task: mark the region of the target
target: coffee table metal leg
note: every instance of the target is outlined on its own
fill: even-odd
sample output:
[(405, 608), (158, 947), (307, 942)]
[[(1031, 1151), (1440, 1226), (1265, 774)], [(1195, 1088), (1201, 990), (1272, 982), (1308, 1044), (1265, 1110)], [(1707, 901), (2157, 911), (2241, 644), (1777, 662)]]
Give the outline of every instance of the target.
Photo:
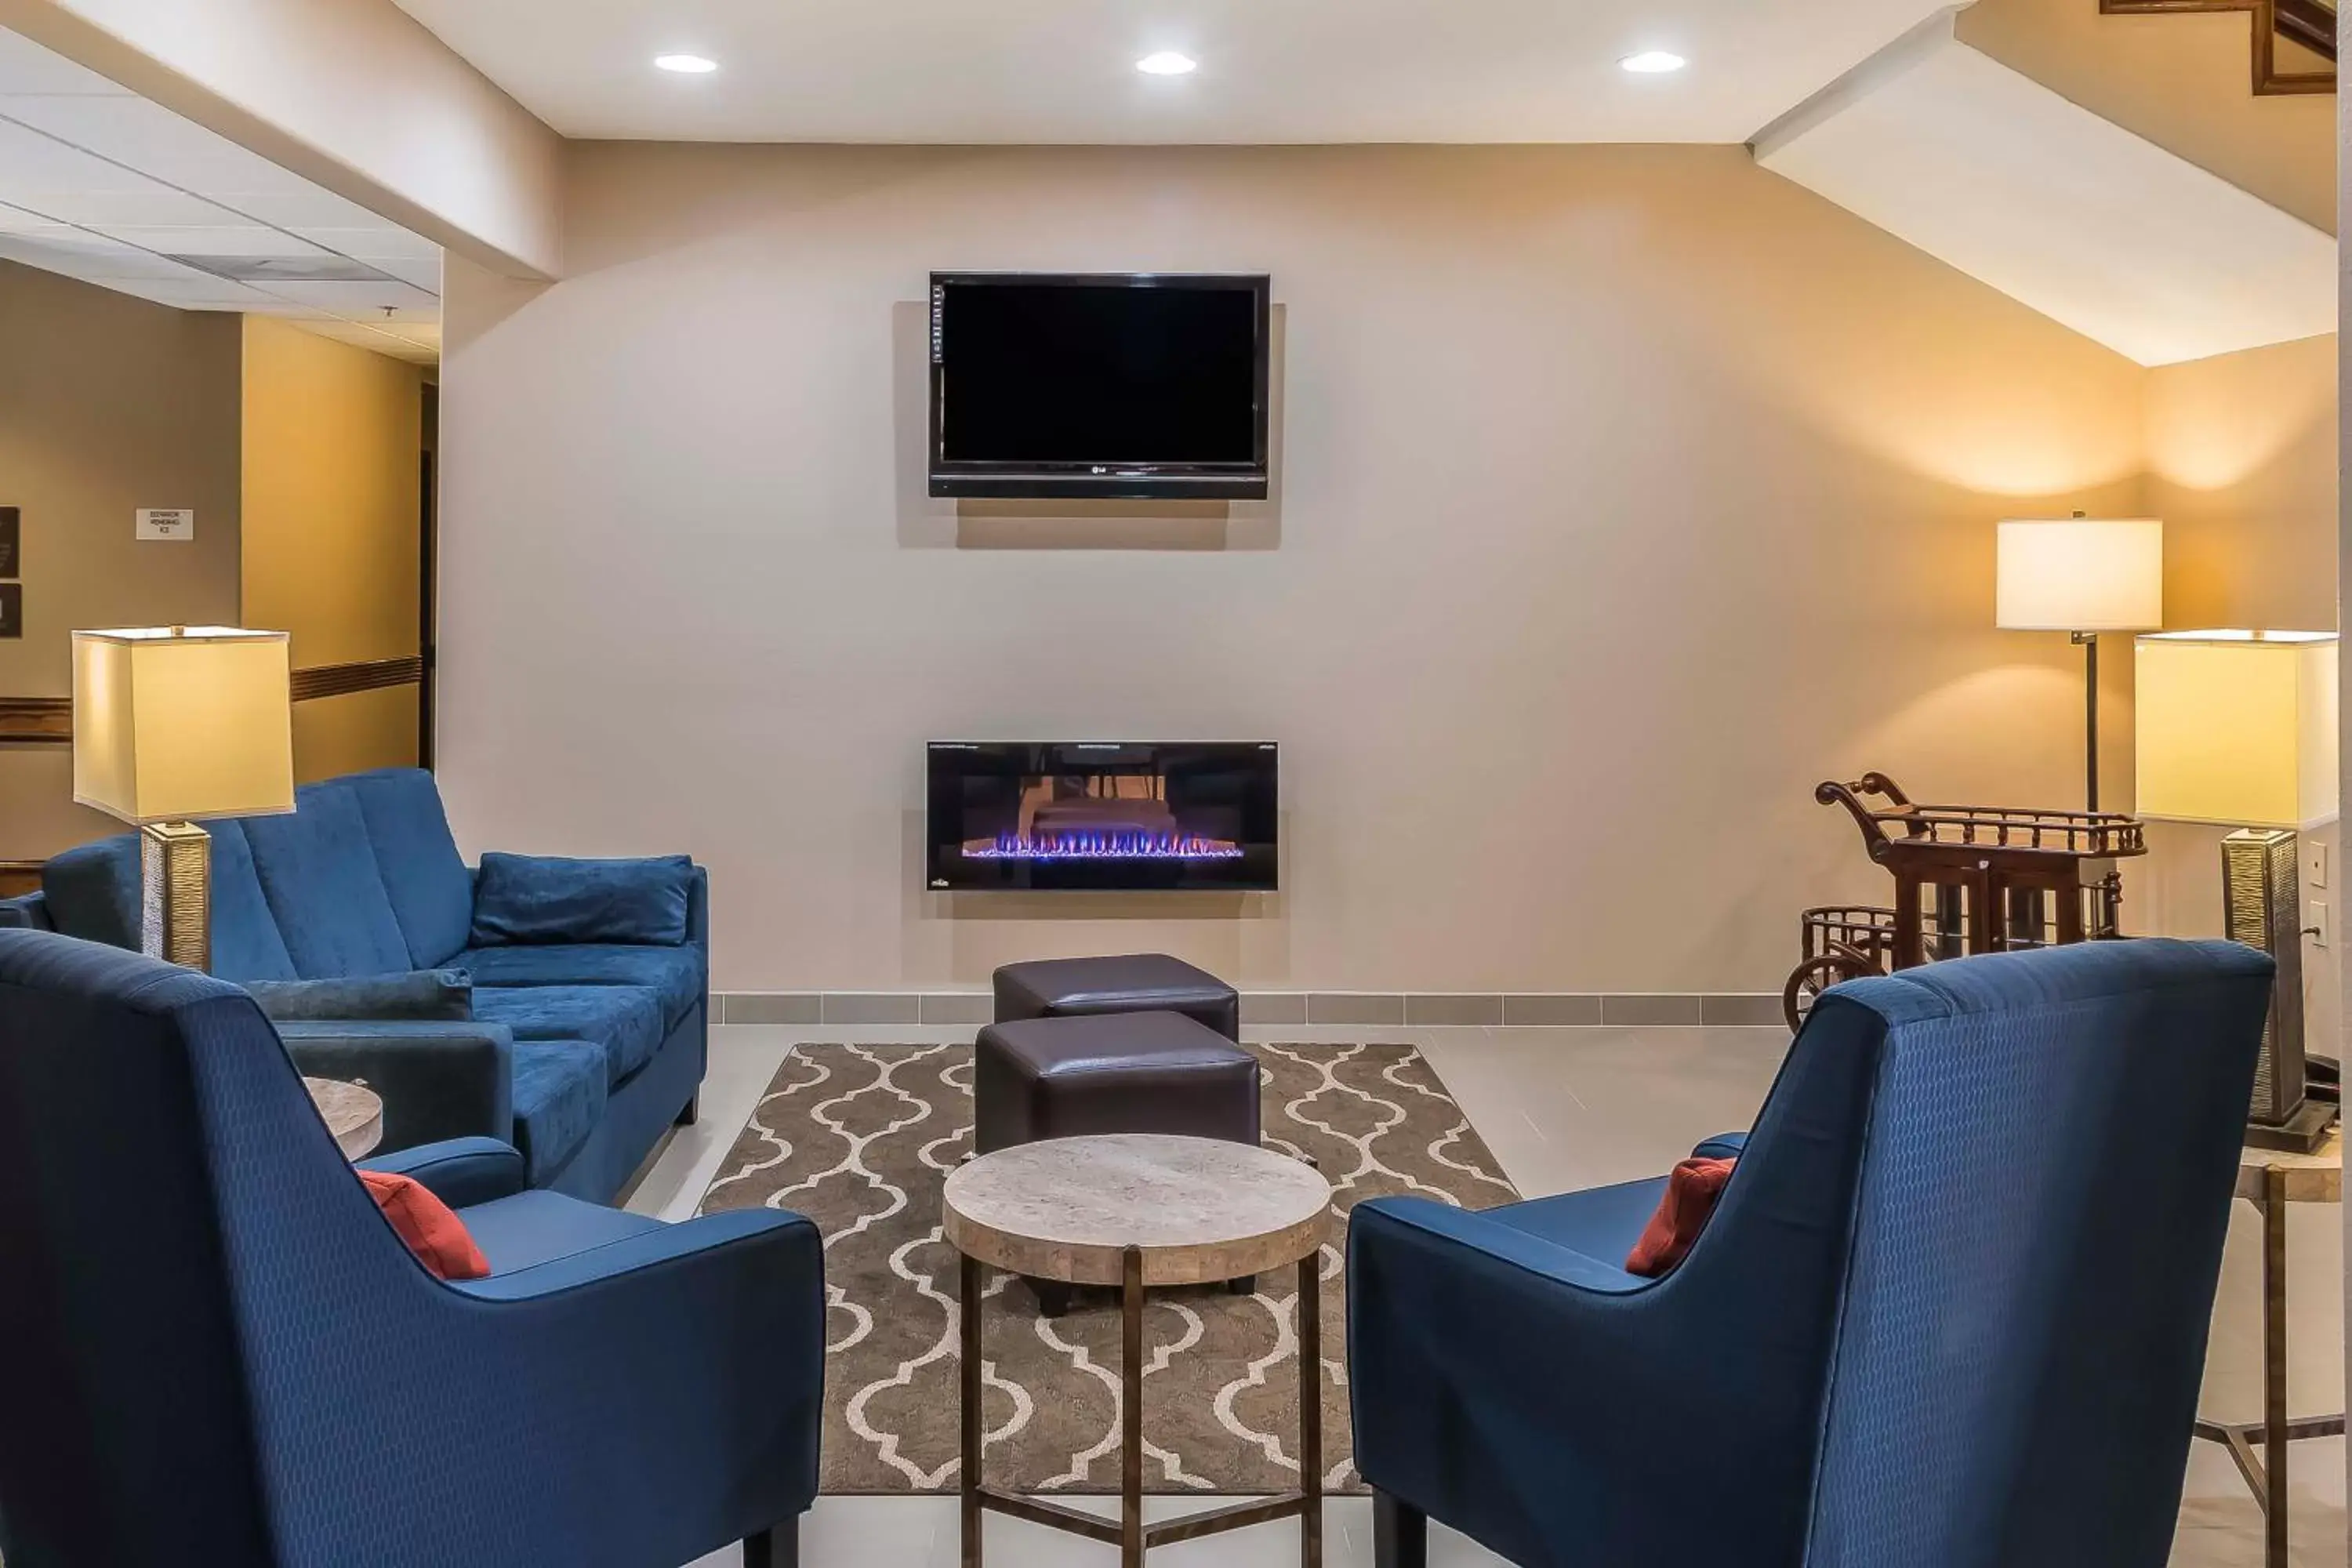
[(1302, 1562), (1305, 1568), (1321, 1568), (1323, 1552), (1322, 1469), (1321, 1324), (1319, 1297), (1320, 1247), (1298, 1264), (1298, 1302), (1300, 1448), (1302, 1506)]
[(1141, 1498), (1143, 1459), (1142, 1418), (1143, 1315), (1144, 1305), (1143, 1257), (1140, 1247), (1129, 1247), (1123, 1256), (1122, 1315), (1122, 1373), (1121, 1568), (1142, 1568), (1145, 1560)]
[(961, 1512), (962, 1568), (981, 1568), (982, 1544), (982, 1511), (981, 1502), (982, 1477), (982, 1265), (968, 1256), (961, 1258), (960, 1287), (961, 1409)]

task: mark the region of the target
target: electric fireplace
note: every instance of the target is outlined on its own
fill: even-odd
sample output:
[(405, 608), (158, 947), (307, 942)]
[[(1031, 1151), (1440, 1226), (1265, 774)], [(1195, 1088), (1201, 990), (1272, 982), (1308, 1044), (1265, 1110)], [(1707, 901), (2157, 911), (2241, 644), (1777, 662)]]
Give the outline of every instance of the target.
[(1278, 750), (1275, 742), (934, 742), (928, 752), (928, 887), (939, 890), (1276, 890), (1277, 878)]

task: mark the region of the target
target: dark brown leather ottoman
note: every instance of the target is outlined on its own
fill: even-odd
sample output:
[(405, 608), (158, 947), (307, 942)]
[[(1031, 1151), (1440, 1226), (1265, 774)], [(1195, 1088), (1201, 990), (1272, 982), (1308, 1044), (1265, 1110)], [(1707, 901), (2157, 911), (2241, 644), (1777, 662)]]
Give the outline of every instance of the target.
[(1167, 954), (1145, 954), (1028, 962), (1003, 966), (993, 972), (994, 1019), (999, 1024), (1027, 1018), (1167, 1011), (1183, 1014), (1231, 1040), (1238, 1040), (1239, 1004), (1235, 990), (1213, 975)]
[[(1248, 1051), (1192, 1017), (1172, 1010), (1022, 1018), (991, 1025), (979, 1034), (974, 1053), (975, 1153), (982, 1154), (1046, 1139), (1114, 1133), (1179, 1134), (1256, 1144), (1260, 1135), (1260, 1064)], [(1045, 1315), (1058, 1318), (1069, 1306), (1070, 1287), (1031, 1280)], [(1232, 1281), (1237, 1293), (1249, 1293), (1253, 1280)]]
[(975, 1054), (975, 1152), (982, 1154), (1044, 1139), (1122, 1132), (1178, 1134), (1256, 1143), (1260, 1135), (1259, 1063), (1249, 1052), (1188, 1016), (1168, 1010), (1113, 1015), (1034, 1017), (993, 1024), (979, 1033)]

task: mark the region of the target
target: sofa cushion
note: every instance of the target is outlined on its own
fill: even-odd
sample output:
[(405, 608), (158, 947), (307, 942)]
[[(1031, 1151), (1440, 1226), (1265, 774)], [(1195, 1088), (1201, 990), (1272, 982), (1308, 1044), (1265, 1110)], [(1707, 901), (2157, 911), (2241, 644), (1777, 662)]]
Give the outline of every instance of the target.
[(42, 887), (52, 922), (57, 931), (80, 939), (135, 951), (142, 946), (141, 857), (136, 835), (120, 835), (68, 849), (48, 860), (43, 868)]
[(503, 1197), (463, 1210), (459, 1215), (488, 1258), (493, 1274), (505, 1274), (615, 1242), (663, 1226), (656, 1219), (544, 1191), (530, 1191)]
[(356, 795), (347, 785), (332, 781), (297, 791), (297, 810), (289, 815), (247, 818), (243, 826), (263, 891), (299, 978), (321, 978), (405, 972), (413, 967), (405, 938), (394, 916)]
[(268, 1017), (278, 1022), (346, 1021), (410, 1021), (466, 1022), (473, 1019), (471, 982), (462, 971), (430, 970), (401, 974), (278, 982), (253, 981), (245, 984)]
[(679, 945), (687, 942), (692, 863), (688, 856), (676, 855), (636, 859), (588, 859), (485, 853), (476, 888), (471, 942), (476, 945), (519, 943), (601, 943)]
[(518, 1041), (554, 1039), (592, 1041), (605, 1054), (608, 1085), (617, 1086), (654, 1056), (665, 1034), (659, 994), (647, 988), (618, 985), (484, 987), (474, 994), (476, 1019), (507, 1026)]
[(212, 956), (211, 972), (217, 977), (240, 982), (291, 982), (298, 979), (292, 960), (263, 893), (242, 821), (226, 820), (206, 824), (211, 836), (209, 907)]
[(539, 946), (492, 946), (468, 949), (451, 959), (451, 966), (465, 969), (480, 987), (625, 985), (651, 988), (661, 995), (665, 1030), (677, 1026), (705, 996), (704, 953), (699, 946), (662, 947), (608, 944), (556, 944)]
[(421, 769), (399, 768), (355, 773), (341, 780), (357, 797), (390, 902), (415, 968), (442, 966), (467, 943), (473, 911), (473, 879), (457, 850), (433, 774)]
[(548, 1184), (585, 1142), (604, 1116), (608, 1098), (604, 1050), (585, 1040), (518, 1040), (513, 1050), (514, 1144), (523, 1154), (533, 1186)]

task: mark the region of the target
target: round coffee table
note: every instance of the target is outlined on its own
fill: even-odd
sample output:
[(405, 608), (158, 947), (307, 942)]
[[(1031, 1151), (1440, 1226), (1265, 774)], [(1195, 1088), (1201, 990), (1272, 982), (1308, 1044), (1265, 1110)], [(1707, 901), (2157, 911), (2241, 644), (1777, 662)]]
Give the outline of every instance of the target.
[(382, 1140), (383, 1107), (381, 1098), (363, 1084), (305, 1078), (302, 1082), (346, 1159), (357, 1161), (373, 1151)]
[[(986, 1154), (955, 1170), (945, 1182), (943, 1233), (961, 1254), (962, 1565), (979, 1568), (983, 1512), (991, 1510), (1118, 1546), (1122, 1568), (1140, 1568), (1146, 1549), (1291, 1517), (1301, 1520), (1303, 1563), (1319, 1568), (1322, 1542), (1319, 1263), (1332, 1201), (1329, 1182), (1303, 1162), (1253, 1145), (1178, 1136), (1124, 1134), (1051, 1140)], [(1281, 1497), (1144, 1526), (1141, 1519), (1143, 1308), (1149, 1288), (1203, 1284), (1266, 1272), (1297, 1264), (1301, 1488)], [(1042, 1499), (990, 1490), (982, 1481), (982, 1294), (986, 1266), (1050, 1281), (1121, 1288), (1123, 1310), (1121, 1514), (1116, 1522)]]

